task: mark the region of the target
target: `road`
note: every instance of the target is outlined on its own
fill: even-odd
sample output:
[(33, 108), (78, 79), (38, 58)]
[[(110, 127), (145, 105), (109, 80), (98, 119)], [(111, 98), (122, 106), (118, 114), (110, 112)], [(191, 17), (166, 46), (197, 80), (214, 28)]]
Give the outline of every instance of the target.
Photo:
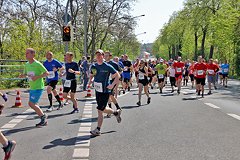
[[(118, 98), (119, 104), (123, 107), (122, 118), (122, 122), (118, 124), (115, 117), (105, 118), (102, 130), (102, 135), (97, 137), (90, 137), (89, 131), (96, 127), (97, 120), (96, 103), (93, 99), (89, 100), (85, 100), (86, 93), (82, 92), (77, 92), (78, 102), (80, 113), (70, 115), (71, 105), (66, 106), (60, 111), (55, 110), (49, 113), (49, 122), (48, 126), (41, 128), (34, 127), (39, 120), (34, 112), (27, 107), (19, 108), (9, 108), (14, 104), (15, 98), (13, 91), (7, 91), (10, 99), (6, 106), (0, 122), (1, 129), (9, 139), (13, 139), (17, 141), (17, 146), (13, 154), (12, 160), (69, 160), (84, 159), (111, 160), (115, 159), (120, 160), (239, 160), (240, 154), (240, 124), (240, 91), (240, 81), (230, 80), (228, 88), (219, 87), (218, 90), (214, 90), (212, 95), (205, 95), (205, 98), (196, 97), (194, 90), (184, 86), (180, 95), (170, 93), (171, 88), (167, 85), (162, 94), (160, 95), (157, 89), (150, 90), (152, 100), (149, 105), (145, 104), (147, 100), (144, 94), (141, 107), (136, 106), (137, 98), (137, 90), (135, 87), (130, 91)], [(22, 90), (21, 95), (23, 106), (27, 105), (28, 94), (26, 90)], [(40, 104), (45, 111), (48, 103), (46, 92), (41, 100)], [(1, 158), (4, 152), (0, 152)]]

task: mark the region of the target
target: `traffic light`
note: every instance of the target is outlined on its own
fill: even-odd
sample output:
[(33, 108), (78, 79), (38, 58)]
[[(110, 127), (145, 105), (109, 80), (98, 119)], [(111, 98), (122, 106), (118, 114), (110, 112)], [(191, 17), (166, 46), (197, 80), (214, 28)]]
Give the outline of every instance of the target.
[(67, 41), (67, 42), (71, 41), (71, 27), (69, 26), (63, 26), (63, 41)]

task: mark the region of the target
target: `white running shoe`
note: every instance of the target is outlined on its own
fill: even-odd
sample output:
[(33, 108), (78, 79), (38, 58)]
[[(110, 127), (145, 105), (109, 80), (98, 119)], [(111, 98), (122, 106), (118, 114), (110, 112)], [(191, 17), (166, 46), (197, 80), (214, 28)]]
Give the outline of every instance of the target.
[(49, 112), (53, 111), (53, 107), (51, 106), (45, 111)]
[(97, 128), (91, 131), (89, 132), (94, 136), (100, 136), (101, 134), (101, 133)]

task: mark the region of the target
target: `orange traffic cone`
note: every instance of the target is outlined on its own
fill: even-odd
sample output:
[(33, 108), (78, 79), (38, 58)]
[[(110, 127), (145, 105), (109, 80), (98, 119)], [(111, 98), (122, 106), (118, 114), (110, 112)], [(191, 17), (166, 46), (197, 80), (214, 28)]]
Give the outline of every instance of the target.
[(84, 97), (91, 97), (91, 89), (89, 85), (88, 87), (87, 94), (88, 95)]
[(17, 107), (18, 108), (22, 107), (22, 105), (20, 95), (20, 91), (18, 89), (17, 93), (16, 102), (15, 100), (15, 105), (12, 107)]
[(59, 97), (60, 97), (60, 101), (63, 102), (64, 101), (62, 88), (60, 88)]

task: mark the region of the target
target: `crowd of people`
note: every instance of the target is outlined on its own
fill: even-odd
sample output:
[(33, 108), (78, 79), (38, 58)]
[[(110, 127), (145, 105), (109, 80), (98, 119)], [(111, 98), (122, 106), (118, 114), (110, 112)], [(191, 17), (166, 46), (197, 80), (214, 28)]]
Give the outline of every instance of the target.
[[(97, 50), (95, 53), (95, 59), (92, 63), (90, 57), (84, 57), (78, 63), (74, 61), (74, 55), (71, 51), (64, 54), (64, 60), (61, 62), (54, 58), (54, 54), (50, 51), (46, 52), (46, 60), (42, 63), (35, 59), (36, 51), (32, 48), (26, 48), (26, 56), (27, 62), (24, 69), (24, 73), (19, 76), (21, 78), (28, 78), (30, 88), (28, 105), (33, 109), (40, 118), (40, 122), (36, 124), (36, 127), (42, 127), (47, 125), (47, 114), (39, 107), (38, 103), (41, 98), (45, 86), (44, 77), (47, 85), (46, 89), (49, 102), (49, 108), (45, 111), (50, 112), (54, 109), (53, 104), (53, 96), (55, 97), (58, 103), (57, 111), (59, 110), (71, 100), (73, 109), (70, 114), (78, 113), (79, 111), (75, 95), (77, 88), (78, 80), (76, 75), (82, 75), (81, 80), (83, 83), (82, 91), (86, 91), (89, 86), (93, 86), (95, 89), (95, 94), (97, 103), (98, 117), (97, 127), (90, 132), (93, 136), (97, 136), (101, 134), (101, 129), (103, 122), (103, 114), (106, 113), (108, 117), (115, 116), (119, 124), (121, 121), (121, 114), (122, 110), (118, 102), (117, 97), (120, 92), (124, 94), (128, 91), (130, 91), (134, 81), (136, 81), (138, 90), (138, 99), (135, 103), (139, 106), (142, 106), (142, 91), (143, 89), (146, 96), (147, 104), (151, 103), (150, 89), (159, 88), (159, 94), (163, 93), (165, 86), (169, 81), (172, 89), (171, 93), (176, 92), (180, 95), (182, 86), (187, 86), (190, 79), (190, 88), (195, 88), (197, 95), (204, 97), (204, 87), (207, 79), (209, 91), (208, 95), (212, 94), (212, 87), (217, 90), (216, 83), (220, 83), (225, 87), (227, 87), (229, 68), (227, 61), (219, 64), (217, 60), (209, 59), (208, 63), (207, 61), (199, 55), (197, 62), (188, 60), (184, 61), (179, 57), (175, 60), (171, 59), (167, 60), (161, 58), (150, 60), (136, 58), (133, 62), (129, 60), (128, 55), (125, 54), (120, 57), (113, 57), (113, 54), (109, 51)], [(0, 137), (0, 141), (3, 145), (3, 148), (5, 152), (5, 160), (9, 158), (17, 142), (7, 140), (1, 132)], [(56, 87), (59, 81), (61, 81), (63, 86), (63, 96), (66, 100), (66, 103), (61, 102), (60, 97), (56, 89)], [(4, 100), (7, 101), (7, 94), (0, 93)], [(116, 109), (112, 109), (112, 103), (115, 105)], [(0, 108), (0, 113), (2, 112), (3, 104)]]

